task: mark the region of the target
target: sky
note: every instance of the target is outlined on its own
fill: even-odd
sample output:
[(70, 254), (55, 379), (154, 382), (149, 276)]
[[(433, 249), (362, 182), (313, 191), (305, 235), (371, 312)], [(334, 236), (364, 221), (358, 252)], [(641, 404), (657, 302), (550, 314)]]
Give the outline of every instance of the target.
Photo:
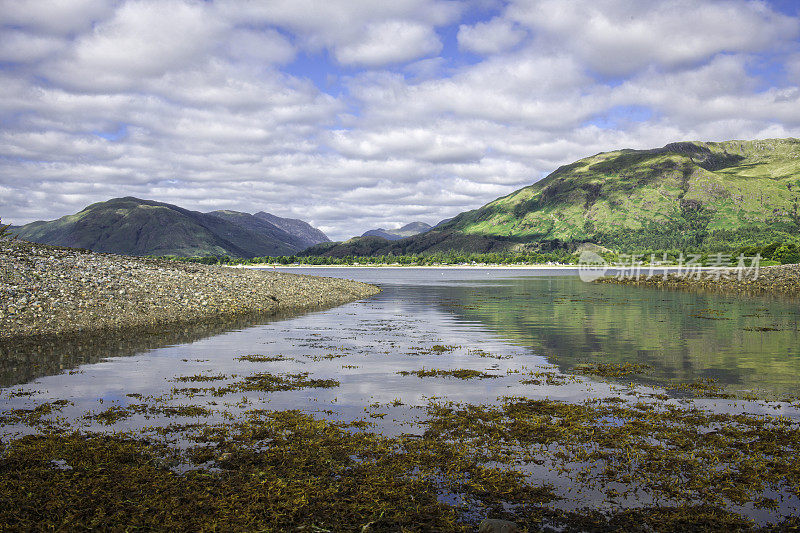
[(563, 165), (604, 150), (654, 148), (676, 141), (800, 137), (800, 1), (692, 0), (259, 0), (0, 0), (0, 217), (3, 223), (21, 224), (75, 213), (92, 203), (126, 195), (161, 201), (196, 210), (267, 211), (279, 216), (304, 219), (339, 241), (378, 227), (395, 228), (414, 220), (433, 224), (531, 184)]

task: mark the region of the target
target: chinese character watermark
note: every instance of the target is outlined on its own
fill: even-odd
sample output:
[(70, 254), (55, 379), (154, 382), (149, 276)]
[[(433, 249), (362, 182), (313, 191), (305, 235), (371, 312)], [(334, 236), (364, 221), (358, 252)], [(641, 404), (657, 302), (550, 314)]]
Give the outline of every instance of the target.
[(709, 279), (717, 281), (724, 279), (753, 280), (759, 278), (761, 254), (753, 256), (739, 255), (737, 264), (733, 267), (733, 257), (729, 254), (717, 253), (703, 261), (701, 254), (680, 254), (674, 261), (669, 260), (665, 252), (660, 258), (652, 253), (645, 264), (645, 255), (639, 254), (621, 254), (618, 261), (609, 262), (595, 252), (585, 251), (580, 254), (578, 265), (579, 277), (586, 282), (592, 282), (611, 273), (617, 280), (649, 280), (660, 275), (664, 281), (670, 275), (691, 279)]

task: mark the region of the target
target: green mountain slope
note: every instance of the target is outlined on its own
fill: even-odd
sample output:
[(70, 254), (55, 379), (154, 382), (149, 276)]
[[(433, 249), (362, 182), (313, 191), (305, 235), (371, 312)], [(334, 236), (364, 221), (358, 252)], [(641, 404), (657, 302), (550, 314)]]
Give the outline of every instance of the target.
[(664, 245), (703, 245), (716, 230), (740, 235), (798, 231), (789, 216), (793, 199), (800, 195), (800, 141), (795, 139), (783, 140), (674, 143), (659, 149), (638, 151), (626, 150), (599, 154), (560, 168), (541, 181), (458, 217), (445, 227), (468, 234), (508, 237), (523, 241), (552, 239), (612, 241), (617, 244), (635, 243), (634, 232), (645, 232), (643, 240), (664, 241)]
[[(93, 204), (74, 215), (69, 215), (50, 222), (38, 221), (19, 227), (14, 232), (22, 239), (48, 244), (84, 248), (100, 252), (136, 255), (167, 255), (190, 256), (225, 255), (236, 257), (249, 257), (271, 255), (285, 255), (297, 252), (300, 247), (244, 227), (218, 216), (188, 210), (169, 204), (127, 197)], [(283, 232), (282, 238), (292, 240), (291, 236)]]
[[(452, 250), (480, 252), (542, 248), (589, 241), (625, 251), (649, 248), (689, 248), (728, 249), (743, 245), (797, 239), (800, 229), (797, 203), (800, 198), (800, 139), (776, 139), (775, 140), (710, 142), (681, 142), (650, 150), (622, 150), (594, 155), (562, 167), (540, 181), (474, 210), (466, 212), (422, 235), (390, 243), (375, 251), (375, 255)], [(350, 256), (345, 250), (327, 248), (324, 255)]]

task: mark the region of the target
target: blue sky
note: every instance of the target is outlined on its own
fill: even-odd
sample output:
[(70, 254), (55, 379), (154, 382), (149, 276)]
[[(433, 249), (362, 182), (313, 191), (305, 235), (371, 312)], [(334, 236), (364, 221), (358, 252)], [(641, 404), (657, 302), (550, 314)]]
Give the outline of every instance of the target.
[(563, 164), (609, 149), (658, 147), (673, 141), (800, 137), (800, 3), (795, 1), (697, 0), (396, 0), (387, 3), (370, 0), (274, 0), (257, 3), (241, 0), (0, 0), (0, 218), (18, 224), (71, 214), (91, 203), (129, 194), (201, 210), (265, 211), (309, 221), (339, 240), (375, 227), (393, 228), (416, 219), (433, 224), (536, 181)]

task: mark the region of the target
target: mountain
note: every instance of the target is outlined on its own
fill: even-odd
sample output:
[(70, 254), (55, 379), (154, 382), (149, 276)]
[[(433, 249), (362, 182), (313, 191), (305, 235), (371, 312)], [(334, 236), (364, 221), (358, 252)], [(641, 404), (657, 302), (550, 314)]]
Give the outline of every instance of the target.
[[(575, 245), (582, 242), (593, 242), (622, 251), (698, 248), (728, 250), (739, 246), (785, 240), (796, 241), (800, 230), (800, 140), (792, 138), (750, 141), (704, 142), (680, 142), (649, 150), (621, 150), (597, 154), (561, 167), (540, 181), (491, 202), (478, 209), (465, 212), (423, 234), (389, 243), (375, 250), (372, 255), (415, 253), (455, 250), (469, 252), (523, 251)], [(335, 248), (306, 250), (307, 255), (346, 256), (352, 240)]]
[(279, 217), (262, 211), (252, 215), (267, 222), (297, 237), (301, 240), (303, 249), (313, 245), (326, 242), (330, 242), (330, 239), (320, 230), (301, 220), (285, 218)]
[(264, 219), (248, 213), (226, 210), (217, 210), (205, 214), (221, 218), (238, 226), (246, 230), (271, 239), (289, 246), (294, 251), (300, 251), (316, 243), (308, 244), (307, 239), (284, 230), (268, 222)]
[(432, 226), (423, 222), (411, 222), (396, 230), (386, 230), (381, 228), (370, 230), (364, 233), (361, 237), (373, 236), (380, 237), (390, 241), (397, 240), (423, 233), (431, 229)]
[(449, 217), (451, 218), (446, 218), (440, 221), (435, 225), (430, 229), (433, 229), (437, 228), (451, 221), (454, 217)]
[(38, 221), (16, 228), (15, 233), (22, 239), (47, 244), (90, 249), (94, 251), (133, 255), (167, 255), (190, 256), (225, 255), (236, 257), (256, 257), (294, 254), (304, 248), (301, 239), (246, 213), (229, 212), (203, 213), (184, 209), (174, 205), (131, 197), (124, 197), (93, 204), (74, 215), (68, 215), (54, 221)]

